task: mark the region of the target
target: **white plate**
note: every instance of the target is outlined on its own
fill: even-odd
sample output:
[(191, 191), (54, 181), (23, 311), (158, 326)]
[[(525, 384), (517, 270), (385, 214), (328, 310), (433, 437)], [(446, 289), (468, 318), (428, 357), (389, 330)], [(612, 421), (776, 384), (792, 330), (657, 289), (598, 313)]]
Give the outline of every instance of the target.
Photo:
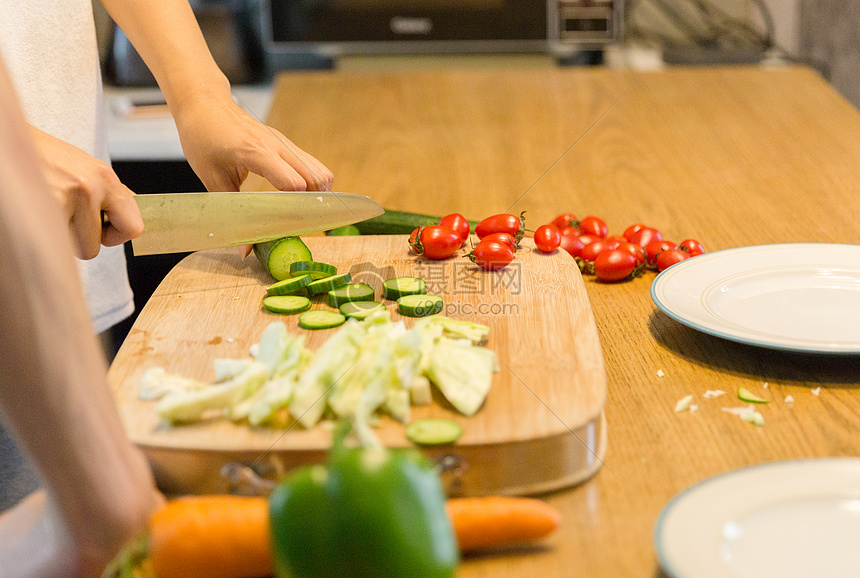
[(669, 316), (697, 330), (731, 340), (764, 347), (801, 352), (851, 354), (860, 353), (860, 245), (799, 243), (752, 246), (713, 252), (680, 262), (659, 274), (651, 285), (651, 296), (656, 305)]
[(674, 578), (765, 578), (822, 577), (835, 578), (860, 576), (860, 458), (828, 458), (770, 463), (734, 471), (708, 479), (679, 494), (664, 508), (655, 527), (654, 538), (657, 556), (665, 572)]

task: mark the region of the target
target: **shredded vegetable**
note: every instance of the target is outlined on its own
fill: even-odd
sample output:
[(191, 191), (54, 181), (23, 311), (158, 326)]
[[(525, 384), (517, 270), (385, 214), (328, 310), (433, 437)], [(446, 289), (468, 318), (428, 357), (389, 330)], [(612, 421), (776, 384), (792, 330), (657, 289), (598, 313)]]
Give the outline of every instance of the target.
[(286, 414), (308, 429), (327, 416), (353, 419), (359, 434), (368, 428), (384, 413), (403, 423), (409, 423), (412, 406), (431, 404), (434, 385), (455, 408), (466, 415), (472, 415), (480, 409), (489, 392), (493, 375), (499, 368), (495, 353), (481, 345), (487, 342), (490, 327), (439, 316), (424, 317), (408, 329), (403, 321), (392, 322), (389, 313), (383, 310), (362, 320), (350, 319), (315, 352), (305, 347), (304, 336), (291, 335), (283, 322), (274, 322), (265, 329), (258, 343), (251, 347), (252, 357), (244, 359), (219, 359), (214, 361), (216, 381), (210, 384), (168, 373), (162, 368), (152, 368), (145, 373), (141, 381), (140, 399), (159, 400), (156, 408), (161, 418), (169, 423), (186, 423), (214, 417), (247, 421), (254, 426), (277, 422)]

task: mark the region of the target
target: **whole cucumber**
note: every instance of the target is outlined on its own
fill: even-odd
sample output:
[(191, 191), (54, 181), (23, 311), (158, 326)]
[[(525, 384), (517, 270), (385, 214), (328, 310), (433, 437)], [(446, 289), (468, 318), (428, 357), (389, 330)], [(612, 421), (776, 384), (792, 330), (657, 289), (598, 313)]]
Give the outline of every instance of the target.
[[(424, 226), (437, 225), (442, 217), (387, 209), (382, 215), (360, 222), (353, 225), (364, 235), (396, 235), (411, 234), (415, 228)], [(471, 230), (473, 231), (478, 221), (469, 221)]]

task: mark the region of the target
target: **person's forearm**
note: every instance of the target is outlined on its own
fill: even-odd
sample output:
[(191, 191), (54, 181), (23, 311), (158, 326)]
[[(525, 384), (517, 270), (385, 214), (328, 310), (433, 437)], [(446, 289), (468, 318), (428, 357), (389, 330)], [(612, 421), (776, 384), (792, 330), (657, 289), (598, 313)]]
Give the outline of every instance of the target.
[(259, 174), (280, 190), (329, 190), (334, 176), (324, 165), (290, 141), (282, 134), (254, 118), (234, 102), (228, 81), (213, 59), (187, 0), (101, 0), (109, 13), (128, 36), (159, 84), (175, 121), (184, 153), (190, 165), (209, 191), (237, 191), (249, 173)]
[(128, 37), (156, 79), (173, 113), (182, 108), (183, 100), (190, 98), (229, 98), (229, 82), (212, 57), (192, 10), (187, 0), (102, 0), (103, 5), (117, 24)]
[[(81, 556), (80, 564), (92, 563), (130, 537), (130, 533), (144, 526), (155, 497), (151, 474), (142, 456), (127, 440), (107, 383), (106, 365), (92, 328), (79, 280), (68, 226), (39, 169), (39, 161), (4, 68), (0, 60), (0, 245), (0, 344), (0, 413), (41, 475), (48, 494), (46, 511), (69, 536), (71, 548)], [(22, 551), (35, 556), (49, 544), (0, 540), (0, 569), (40, 561), (21, 558)], [(0, 517), (0, 537), (14, 531), (15, 516)], [(11, 547), (16, 557), (8, 558)]]

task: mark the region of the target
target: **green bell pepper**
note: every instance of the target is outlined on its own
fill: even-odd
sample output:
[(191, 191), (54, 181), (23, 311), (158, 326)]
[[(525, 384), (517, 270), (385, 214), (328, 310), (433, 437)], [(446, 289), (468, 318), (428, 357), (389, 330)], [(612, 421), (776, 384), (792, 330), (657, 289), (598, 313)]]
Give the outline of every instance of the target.
[(431, 464), (414, 450), (388, 450), (380, 446), (349, 448), (345, 446), (345, 438), (351, 426), (348, 421), (335, 431), (333, 447), (327, 464), (302, 468), (278, 485), (270, 498), (270, 521), (277, 578), (340, 577), (442, 578), (452, 576), (459, 561), (459, 552), (451, 524), (445, 509), (445, 496), (439, 479)]

